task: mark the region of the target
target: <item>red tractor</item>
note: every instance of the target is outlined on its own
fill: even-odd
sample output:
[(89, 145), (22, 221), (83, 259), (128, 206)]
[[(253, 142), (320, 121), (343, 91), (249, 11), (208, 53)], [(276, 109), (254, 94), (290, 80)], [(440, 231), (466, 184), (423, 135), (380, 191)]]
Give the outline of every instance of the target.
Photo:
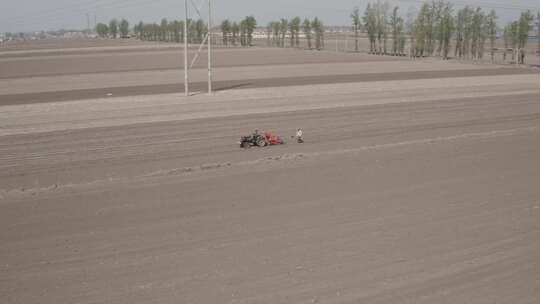
[(240, 147), (245, 148), (250, 148), (251, 146), (255, 146), (262, 147), (272, 145), (280, 145), (285, 143), (281, 137), (274, 134), (270, 132), (265, 132), (261, 134), (257, 131), (252, 134), (248, 136), (242, 136), (240, 142)]

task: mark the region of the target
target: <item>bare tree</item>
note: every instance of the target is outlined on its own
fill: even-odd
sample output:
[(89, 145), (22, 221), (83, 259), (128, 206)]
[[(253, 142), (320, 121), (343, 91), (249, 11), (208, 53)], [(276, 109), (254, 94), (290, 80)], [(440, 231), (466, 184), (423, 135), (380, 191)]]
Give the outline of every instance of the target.
[(429, 56), (433, 55), (434, 50), (435, 32), (435, 28), (437, 12), (439, 7), (438, 2), (433, 1), (431, 4), (426, 5), (427, 9), (425, 10), (424, 21), (425, 48), (424, 52)]
[(107, 37), (107, 36), (109, 33), (109, 28), (106, 24), (100, 23), (99, 22), (96, 26), (96, 31), (99, 36), (103, 38), (103, 37)]
[(474, 12), (472, 19), (471, 28), (471, 57), (474, 59), (480, 59), (480, 47), (481, 43), (482, 27), (484, 20), (484, 14), (479, 6)]
[(511, 46), (513, 51), (512, 54), (512, 59), (513, 61), (517, 61), (517, 50), (519, 46), (519, 30), (520, 26), (518, 21), (515, 21), (510, 24), (510, 28)]
[(135, 35), (136, 38), (142, 40), (142, 29), (144, 25), (142, 21), (133, 26), (133, 31)]
[(355, 51), (358, 52), (359, 50), (359, 33), (361, 25), (361, 19), (359, 9), (358, 7), (355, 7), (351, 15), (352, 21), (352, 25), (355, 36)]
[(303, 23), (302, 25), (303, 31), (307, 41), (307, 45), (308, 49), (312, 49), (312, 27), (311, 22), (310, 20), (306, 18)]
[(237, 45), (240, 33), (240, 27), (238, 23), (237, 22), (233, 22), (231, 26), (232, 40), (232, 44), (236, 46)]
[(227, 19), (223, 21), (222, 21), (221, 25), (222, 39), (223, 43), (225, 46), (229, 44), (229, 36), (231, 32), (231, 22)]
[(376, 11), (376, 20), (377, 38), (379, 50), (379, 54), (386, 54), (387, 50), (386, 45), (387, 40), (388, 20), (388, 12), (389, 6), (387, 2), (382, 2), (378, 0), (375, 5)]
[(524, 11), (526, 12), (522, 12), (520, 18), (518, 22), (518, 40), (519, 56), (518, 60), (520, 64), (525, 64), (525, 57), (526, 55), (525, 48), (527, 44), (529, 36), (529, 32), (530, 32), (532, 27), (532, 23), (534, 19), (534, 15), (529, 11)]
[(247, 41), (246, 42), (247, 46), (252, 46), (253, 34), (257, 26), (257, 22), (254, 16), (247, 16), (245, 19), (246, 33), (246, 37)]
[(538, 44), (537, 53), (540, 57), (540, 12), (537, 12), (537, 20), (536, 24), (537, 30), (537, 42)]
[(141, 40), (151, 40), (152, 38), (152, 25), (150, 24), (145, 24), (143, 23), (141, 27)]
[(292, 19), (291, 22), (289, 22), (288, 26), (289, 30), (290, 46), (291, 48), (295, 46), (295, 33), (296, 35), (295, 28), (294, 19)]
[(286, 19), (281, 19), (280, 24), (281, 42), (281, 47), (285, 47), (285, 39), (287, 34), (288, 26), (288, 20)]
[[(436, 53), (437, 56), (442, 56), (443, 51), (446, 32), (447, 29), (445, 23), (445, 10), (450, 4), (443, 0), (439, 0), (437, 1), (433, 1), (431, 5), (431, 12), (433, 25), (432, 30), (432, 44), (430, 56)], [(435, 48), (435, 44), (438, 46)]]
[(402, 52), (400, 51), (401, 47), (401, 40), (400, 40), (403, 35), (403, 22), (404, 24), (403, 18), (401, 18), (398, 14), (399, 7), (395, 6), (393, 10), (392, 15), (390, 18), (390, 26), (392, 30), (392, 55), (397, 55)]
[(195, 35), (197, 44), (198, 43), (202, 43), (204, 38), (207, 33), (207, 30), (208, 28), (204, 20), (200, 19), (195, 22), (194, 27)]
[(174, 32), (175, 42), (178, 43), (183, 42), (184, 38), (183, 31), (184, 26), (184, 22), (182, 21), (174, 21)]
[(161, 26), (155, 23), (153, 25), (152, 23), (151, 29), (152, 33), (152, 37), (153, 41), (160, 41), (162, 39), (161, 32)]
[(272, 44), (272, 28), (273, 22), (269, 22), (267, 25), (266, 30), (267, 42), (267, 46), (271, 46)]
[(196, 22), (193, 20), (188, 18), (186, 26), (187, 27), (188, 35), (186, 38), (189, 44), (190, 43), (197, 43), (197, 39)]
[(119, 29), (121, 37), (121, 38), (125, 38), (128, 36), (129, 32), (129, 23), (126, 19), (122, 19), (119, 25)]
[(370, 43), (370, 53), (375, 53), (377, 49), (376, 45), (377, 29), (377, 21), (376, 10), (374, 6), (373, 7), (371, 3), (368, 3), (363, 19)]
[(495, 11), (491, 10), (490, 14), (487, 17), (487, 27), (488, 35), (490, 43), (490, 51), (491, 59), (492, 63), (494, 61), (495, 49), (495, 44), (497, 36), (497, 16)]
[(294, 41), (292, 41), (295, 46), (298, 47), (300, 43), (299, 36), (302, 23), (302, 21), (300, 17), (294, 17), (291, 22), (292, 26), (292, 29), (294, 33)]
[(443, 59), (447, 59), (450, 52), (450, 44), (453, 34), (455, 27), (454, 22), (454, 18), (452, 14), (453, 9), (451, 3), (445, 3), (440, 17), (441, 21), (440, 22), (440, 35), (439, 33), (440, 44), (442, 51), (442, 55)]
[(458, 11), (456, 19), (456, 26), (455, 31), (456, 29), (455, 38), (455, 47), (454, 56), (460, 58), (463, 56), (463, 52), (462, 54), (464, 41), (465, 27), (465, 11), (466, 10), (462, 9)]
[(537, 20), (536, 24), (537, 30), (537, 42), (538, 44), (537, 53), (540, 57), (540, 12), (537, 12)]
[(112, 37), (112, 38), (116, 39), (117, 38), (118, 30), (118, 23), (117, 19), (112, 19), (109, 24), (109, 32)]
[(464, 12), (464, 41), (462, 46), (462, 50), (463, 56), (468, 57), (469, 57), (469, 53), (471, 48), (472, 43), (473, 27), (472, 25), (474, 12), (473, 8), (467, 7), (465, 7)]
[(405, 54), (406, 37), (405, 32), (405, 26), (404, 21), (402, 18), (398, 24), (398, 26), (397, 30), (399, 34), (398, 35), (398, 56), (399, 54), (401, 56)]
[(312, 27), (315, 33), (315, 47), (318, 51), (325, 47), (324, 46), (324, 26), (322, 22), (317, 18), (316, 16), (312, 23)]
[(246, 20), (244, 19), (239, 23), (240, 33), (240, 42), (241, 46), (246, 46), (247, 44), (247, 27)]
[(405, 26), (407, 33), (408, 34), (410, 43), (409, 44), (409, 48), (408, 52), (410, 57), (415, 57), (416, 43), (416, 38), (415, 34), (416, 30), (415, 28), (416, 24), (415, 17), (416, 13), (414, 8), (410, 7), (407, 13), (407, 20)]
[(276, 21), (272, 22), (272, 32), (273, 37), (272, 41), (274, 46), (280, 46), (280, 33), (281, 25), (279, 21)]
[(161, 20), (160, 29), (160, 40), (162, 41), (166, 41), (167, 39), (168, 26), (168, 22), (166, 18), (164, 18)]
[(430, 7), (428, 3), (424, 3), (421, 8), (416, 19), (414, 29), (415, 27), (415, 34), (414, 32), (416, 44), (415, 53), (415, 57), (423, 57), (426, 52), (426, 46), (428, 26), (430, 22), (429, 20), (430, 12)]
[(507, 52), (508, 48), (509, 49), (511, 42), (511, 27), (512, 26), (509, 25), (505, 26), (503, 36), (504, 44), (503, 61), (506, 62)]

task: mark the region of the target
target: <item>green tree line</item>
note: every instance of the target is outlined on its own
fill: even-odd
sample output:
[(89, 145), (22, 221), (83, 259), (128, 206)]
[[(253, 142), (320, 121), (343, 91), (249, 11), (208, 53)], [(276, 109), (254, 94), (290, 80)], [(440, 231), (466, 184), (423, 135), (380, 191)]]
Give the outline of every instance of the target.
[[(529, 39), (529, 34), (533, 27), (534, 15), (530, 11), (526, 11), (521, 14), (519, 20), (513, 22), (505, 26), (504, 31), (503, 37), (506, 49), (510, 48), (515, 50), (519, 50), (519, 52), (512, 52), (512, 60), (516, 61), (517, 59), (518, 63), (525, 64), (525, 54), (524, 49)], [(537, 33), (539, 41), (539, 50), (540, 48), (540, 26), (538, 21), (537, 24)], [(540, 12), (537, 17), (540, 21)], [(505, 55), (506, 58), (506, 52)]]
[(299, 17), (295, 17), (290, 20), (283, 18), (281, 20), (269, 22), (266, 28), (267, 46), (284, 47), (300, 47), (300, 36), (303, 35), (306, 41), (308, 49), (314, 49), (321, 50), (324, 46), (324, 24), (320, 19), (316, 17), (312, 20), (306, 18), (303, 20)]
[[(500, 28), (495, 10), (487, 12), (481, 8), (468, 6), (456, 10), (450, 1), (438, 0), (423, 3), (416, 14), (407, 16), (407, 21), (402, 17), (398, 6), (392, 7), (385, 1), (369, 2), (362, 16), (358, 7), (354, 8), (350, 16), (355, 42), (355, 51), (359, 51), (359, 39), (361, 31), (366, 33), (369, 43), (369, 52), (373, 54), (401, 56), (407, 54), (413, 57), (439, 56), (447, 60), (450, 56), (466, 59), (483, 59), (487, 51), (493, 61), (497, 48), (496, 41), (500, 35), (503, 39), (504, 45), (503, 60), (507, 59), (507, 51), (511, 51), (512, 60), (525, 63), (525, 48), (529, 40), (529, 33), (535, 31), (538, 39), (538, 51), (540, 55), (540, 13), (534, 14), (529, 11), (522, 12), (519, 19)], [(301, 20), (300, 16), (289, 19), (282, 19), (270, 22), (266, 26), (266, 38), (268, 46), (283, 47), (300, 47), (301, 35), (306, 42), (308, 49), (324, 49), (324, 24), (319, 18)], [(184, 21), (169, 21), (163, 18), (160, 23), (137, 23), (130, 32), (129, 22), (124, 19), (112, 19), (108, 24), (98, 23), (95, 30), (99, 36), (112, 38), (127, 37), (131, 34), (141, 40), (184, 43)], [(242, 46), (251, 46), (253, 42), (253, 35), (258, 26), (254, 16), (248, 16), (239, 21), (222, 20), (220, 27), (223, 45)], [(191, 20), (187, 23), (189, 43), (201, 43), (207, 35), (207, 24), (202, 20)]]
[[(184, 43), (184, 31), (185, 23), (183, 20), (177, 21), (179, 20), (169, 21), (165, 18), (159, 23), (144, 23), (141, 21), (134, 26), (133, 32), (138, 39), (145, 41), (156, 41), (169, 42)], [(195, 20), (187, 19), (188, 43), (202, 43), (204, 40), (208, 32), (208, 27), (206, 22), (201, 19)]]
[(252, 16), (248, 16), (239, 22), (232, 22), (228, 19), (222, 21), (220, 28), (221, 30), (223, 42), (224, 45), (233, 45), (235, 46), (239, 44), (242, 46), (251, 46), (253, 39), (253, 34), (257, 26), (257, 20)]
[[(133, 26), (132, 31), (133, 35), (140, 40), (149, 41), (175, 42), (180, 43), (184, 43), (184, 21), (169, 21), (166, 19), (162, 19), (160, 23), (148, 23), (140, 22)], [(111, 38), (126, 37), (130, 36), (130, 31), (129, 22), (123, 18), (120, 22), (116, 19), (112, 19), (108, 24), (100, 23), (96, 25), (96, 32), (101, 37), (107, 37)], [(201, 43), (204, 39), (208, 31), (207, 23), (201, 19), (197, 20), (188, 19), (188, 43)]]
[[(450, 1), (438, 0), (423, 3), (416, 16), (412, 16), (407, 22), (399, 15), (399, 7), (395, 7), (391, 10), (387, 2), (379, 1), (368, 3), (360, 24), (368, 35), (370, 53), (384, 55), (404, 55), (406, 51), (407, 38), (409, 42), (409, 54), (414, 57), (437, 56), (447, 59), (452, 55), (457, 58), (474, 59), (483, 59), (486, 52), (486, 44), (488, 45), (489, 55), (494, 60), (497, 39), (500, 29), (497, 22), (498, 18), (494, 10), (485, 12), (482, 8), (467, 6), (456, 11)], [(516, 50), (512, 53), (513, 61), (517, 59), (520, 64), (525, 62), (525, 50), (531, 30), (536, 26), (538, 41), (538, 48), (540, 52), (540, 12), (536, 17), (538, 22), (534, 23), (535, 16), (529, 11), (521, 12), (520, 19), (504, 27), (504, 37), (505, 48)], [(351, 14), (353, 30), (355, 34), (356, 46), (354, 50), (358, 51), (358, 38), (359, 16), (358, 8), (355, 8)], [(506, 49), (503, 55), (506, 61)]]
[(130, 31), (129, 23), (125, 18), (120, 21), (116, 19), (112, 19), (108, 25), (103, 23), (98, 23), (96, 26), (96, 33), (101, 37), (108, 37), (112, 38), (127, 37)]

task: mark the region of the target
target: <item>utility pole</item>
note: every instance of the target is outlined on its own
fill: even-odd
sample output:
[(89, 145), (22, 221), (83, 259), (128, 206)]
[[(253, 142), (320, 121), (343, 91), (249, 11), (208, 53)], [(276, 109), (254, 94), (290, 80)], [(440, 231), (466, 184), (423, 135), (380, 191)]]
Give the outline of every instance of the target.
[(538, 45), (537, 52), (537, 56), (540, 56), (540, 10), (537, 10), (537, 41)]
[(208, 0), (208, 42), (207, 40), (208, 46), (208, 94), (212, 94), (212, 37), (211, 33), (212, 29), (212, 5), (211, 0)]
[(185, 96), (189, 96), (189, 88), (188, 59), (188, 29), (187, 31), (188, 23), (188, 4), (187, 0), (185, 0), (185, 9), (184, 30), (184, 71), (185, 77), (184, 81), (185, 89)]
[[(189, 69), (192, 68), (199, 58), (199, 54), (204, 47), (205, 43), (207, 43), (208, 60), (208, 94), (212, 94), (212, 79), (213, 75), (212, 66), (212, 56), (213, 58), (212, 49), (212, 14), (213, 16), (212, 7), (212, 0), (208, 0), (208, 16), (207, 33), (205, 37), (199, 46), (198, 50), (195, 54), (190, 66), (188, 63), (188, 19), (188, 0), (185, 0), (185, 8), (184, 31), (184, 53), (185, 91), (185, 96), (189, 96)], [(199, 17), (202, 18), (200, 11), (200, 7), (195, 6), (194, 8)]]
[(90, 30), (90, 17), (89, 13), (86, 13), (87, 23), (87, 28), (89, 32)]

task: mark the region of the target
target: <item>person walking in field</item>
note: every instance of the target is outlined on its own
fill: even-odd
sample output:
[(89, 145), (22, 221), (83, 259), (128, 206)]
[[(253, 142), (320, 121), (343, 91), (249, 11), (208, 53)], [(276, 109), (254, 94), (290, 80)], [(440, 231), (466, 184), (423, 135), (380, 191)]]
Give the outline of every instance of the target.
[(303, 137), (303, 133), (302, 129), (298, 128), (296, 134), (296, 138), (298, 143), (302, 143), (304, 142)]

